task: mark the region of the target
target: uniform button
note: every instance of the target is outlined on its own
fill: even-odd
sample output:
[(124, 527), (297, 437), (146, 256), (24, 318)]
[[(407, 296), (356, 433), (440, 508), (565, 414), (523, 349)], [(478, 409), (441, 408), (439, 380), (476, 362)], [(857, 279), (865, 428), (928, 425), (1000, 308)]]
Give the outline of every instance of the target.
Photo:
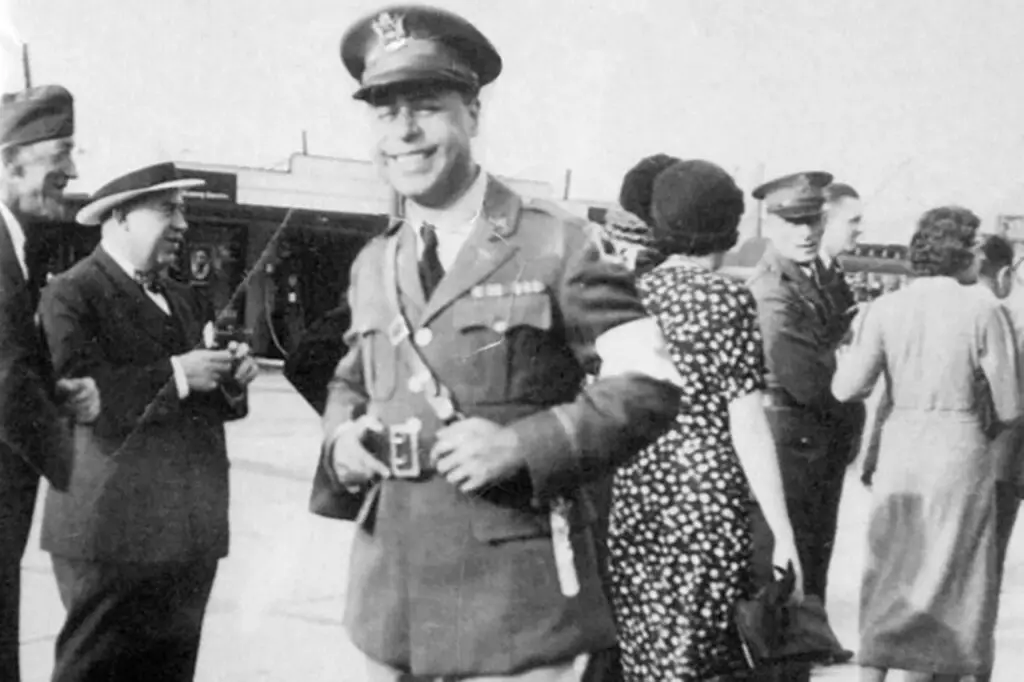
[(497, 320), (493, 325), (493, 329), (496, 333), (503, 334), (508, 330), (508, 322), (504, 320)]
[(434, 405), (435, 411), (439, 419), (446, 421), (455, 415), (454, 405), (449, 398), (441, 396), (434, 399)]
[(413, 393), (420, 393), (423, 389), (423, 385), (421, 381), (419, 376), (413, 376), (408, 379), (407, 384), (408, 390)]
[(433, 335), (430, 329), (426, 328), (421, 328), (414, 333), (414, 342), (419, 346), (426, 346), (432, 341)]

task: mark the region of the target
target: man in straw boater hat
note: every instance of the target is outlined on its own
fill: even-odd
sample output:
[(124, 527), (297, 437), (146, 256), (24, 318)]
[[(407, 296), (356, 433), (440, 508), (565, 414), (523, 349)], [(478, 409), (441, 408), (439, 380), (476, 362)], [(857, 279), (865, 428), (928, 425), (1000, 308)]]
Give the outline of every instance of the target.
[(202, 185), (204, 181), (179, 177), (174, 164), (164, 163), (129, 172), (98, 189), (76, 217), (84, 225), (102, 225), (102, 240), (93, 253), (48, 284), (39, 309), (55, 367), (60, 374), (95, 376), (104, 400), (97, 420), (75, 432), (74, 466), (67, 491), (50, 490), (45, 503), (41, 546), (50, 553), (67, 618), (57, 640), (53, 681), (185, 681), (193, 679), (202, 621), (219, 561), (228, 551), (228, 466), (223, 423), (247, 414), (247, 388), (258, 369), (244, 344), (213, 349), (213, 310), (198, 291), (160, 275), (184, 242), (185, 229), (183, 189)]
[[(762, 201), (767, 212), (771, 243), (748, 283), (757, 304), (767, 369), (766, 410), (776, 443), (791, 522), (804, 574), (804, 593), (825, 602), (829, 569), (837, 526), (838, 510), (846, 469), (856, 456), (864, 421), (864, 409), (862, 403), (842, 404), (832, 394), (831, 383), (836, 367), (836, 351), (849, 329), (855, 310), (855, 299), (835, 261), (825, 264), (820, 257), (827, 193), (832, 176), (824, 172), (801, 172), (778, 178), (755, 188), (753, 197)], [(755, 546), (765, 545), (765, 527), (755, 521)], [(853, 655), (847, 651), (836, 651), (834, 659), (844, 660)]]
[[(587, 653), (614, 645), (615, 633), (597, 571), (591, 531), (595, 513), (584, 488), (656, 438), (677, 415), (681, 383), (656, 323), (645, 315), (628, 270), (615, 258), (605, 257), (598, 228), (545, 202), (524, 200), (478, 166), (470, 149), (480, 118), (479, 89), (496, 79), (503, 63), (488, 39), (462, 17), (427, 6), (402, 6), (381, 11), (356, 22), (341, 39), (341, 60), (360, 85), (355, 97), (366, 102), (376, 146), (373, 155), (383, 178), (401, 197), (401, 217), (362, 250), (351, 269), (349, 349), (337, 368), (326, 397), (324, 450), (312, 500), (313, 510), (357, 522), (350, 560), (345, 626), (367, 660), (355, 676), (365, 680), (576, 680)], [(601, 363), (601, 378), (582, 389), (586, 371)]]
[(74, 127), (73, 97), (61, 86), (40, 86), (0, 97), (0, 680), (19, 681), (19, 649), (20, 564), (29, 534), (41, 475), (55, 488), (67, 486), (71, 448), (68, 417), (88, 423), (99, 409), (99, 395), (94, 381), (88, 378), (56, 379), (34, 317), (40, 286), (46, 274), (38, 256), (40, 223), (64, 217), (64, 187), (78, 175), (72, 158)]

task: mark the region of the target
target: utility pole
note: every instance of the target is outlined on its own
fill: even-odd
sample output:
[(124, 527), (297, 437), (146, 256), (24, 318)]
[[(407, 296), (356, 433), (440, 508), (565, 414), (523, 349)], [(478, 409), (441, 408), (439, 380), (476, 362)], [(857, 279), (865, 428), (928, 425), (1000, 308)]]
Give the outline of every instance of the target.
[(570, 195), (571, 181), (572, 172), (571, 167), (565, 170), (563, 197), (563, 200), (568, 200)]
[(27, 89), (31, 87), (31, 77), (29, 60), (28, 43), (22, 43), (22, 60), (24, 80), (25, 88)]
[(308, 144), (307, 131), (303, 129), (302, 134), (302, 153), (304, 156), (308, 156)]

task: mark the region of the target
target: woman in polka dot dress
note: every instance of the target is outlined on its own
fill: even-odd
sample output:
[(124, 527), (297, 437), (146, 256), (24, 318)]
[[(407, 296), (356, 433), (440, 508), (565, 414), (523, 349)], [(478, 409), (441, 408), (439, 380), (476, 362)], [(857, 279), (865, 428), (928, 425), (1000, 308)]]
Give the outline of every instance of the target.
[(760, 398), (765, 374), (754, 300), (743, 285), (715, 272), (722, 262), (722, 255), (736, 243), (744, 196), (727, 173), (712, 163), (664, 159), (649, 173), (652, 228), (656, 244), (668, 259), (637, 281), (647, 310), (657, 318), (673, 349), (673, 358), (685, 381), (681, 410), (674, 427), (615, 474), (609, 534), (612, 597), (619, 630), (624, 678), (630, 682), (690, 682), (747, 668), (733, 618), (735, 603), (750, 594), (751, 539), (746, 504), (752, 491), (759, 500), (776, 538), (774, 562), (781, 567), (790, 562), (802, 577), (786, 509), (776, 455)]

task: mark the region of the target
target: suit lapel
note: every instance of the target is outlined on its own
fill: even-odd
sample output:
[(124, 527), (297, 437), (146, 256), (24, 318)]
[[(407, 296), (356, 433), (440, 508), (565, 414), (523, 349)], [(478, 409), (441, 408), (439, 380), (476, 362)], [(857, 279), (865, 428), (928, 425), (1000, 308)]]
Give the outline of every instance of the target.
[[(100, 245), (93, 253), (97, 267), (102, 271), (111, 284), (118, 304), (126, 308), (137, 310), (137, 326), (162, 345), (176, 351), (175, 342), (180, 332), (176, 325), (173, 315), (168, 315), (151, 299), (146, 295), (141, 286), (122, 269)], [(173, 307), (171, 312), (176, 312)]]
[(455, 261), (430, 297), (419, 323), (420, 327), (429, 324), (436, 316), (473, 287), (491, 275), (514, 255), (519, 248), (507, 239), (516, 229), (521, 208), (521, 202), (517, 196), (494, 178), (489, 177), (484, 203), (483, 210), (468, 238), (460, 250)]
[(3, 281), (4, 287), (11, 291), (26, 290), (26, 281), (16, 254), (6, 221), (0, 215), (0, 277)]

